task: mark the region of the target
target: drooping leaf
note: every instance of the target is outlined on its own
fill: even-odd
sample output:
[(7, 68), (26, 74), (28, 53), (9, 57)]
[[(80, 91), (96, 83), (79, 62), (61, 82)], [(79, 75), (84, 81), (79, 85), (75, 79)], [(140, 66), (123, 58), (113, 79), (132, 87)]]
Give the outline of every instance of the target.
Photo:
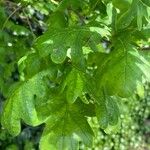
[(104, 96), (104, 95), (98, 99), (97, 100), (98, 104), (96, 106), (96, 114), (98, 121), (99, 124), (102, 129), (106, 129), (108, 126), (108, 125), (112, 126), (117, 124), (118, 122), (119, 117), (120, 113), (119, 112), (119, 108), (116, 101), (114, 97), (111, 97), (107, 95)]
[[(47, 116), (49, 112), (49, 116), (46, 122), (46, 126), (44, 130), (40, 144), (40, 148), (44, 150), (47, 148), (56, 150), (60, 149), (61, 150), (73, 149), (74, 150), (78, 149), (78, 138), (80, 137), (82, 141), (83, 141), (85, 145), (89, 146), (92, 144), (92, 140), (93, 132), (87, 122), (87, 120), (84, 115), (84, 111), (83, 107), (82, 103), (75, 103), (71, 105), (70, 106), (62, 95), (59, 97), (55, 97), (54, 99), (50, 99), (39, 109), (46, 107), (47, 112)], [(42, 116), (42, 114), (38, 113)]]
[(108, 95), (108, 94), (104, 87), (99, 88), (99, 86), (96, 80), (91, 78), (91, 80), (88, 76), (86, 79), (86, 89), (91, 96), (94, 100), (95, 104), (95, 109), (96, 115), (99, 125), (102, 129), (106, 129), (109, 126), (113, 126), (117, 124), (118, 122), (120, 113), (118, 105), (117, 98), (114, 96), (112, 96)]
[(81, 72), (77, 71), (76, 69), (72, 69), (68, 76), (67, 77), (66, 82), (67, 86), (66, 84), (67, 88), (67, 101), (70, 103), (74, 103), (76, 99), (82, 95), (83, 89), (83, 83), (84, 85), (82, 78)]
[(106, 87), (107, 90), (110, 95), (116, 94), (122, 97), (127, 97), (132, 95), (136, 89), (137, 81), (141, 82), (142, 80), (142, 76), (143, 76), (149, 79), (150, 70), (150, 66), (149, 61), (146, 57), (139, 52), (131, 45), (121, 40), (119, 40), (116, 47), (115, 48), (111, 53), (107, 55), (105, 60), (102, 64), (98, 64), (99, 69), (98, 70), (95, 77), (97, 81), (97, 84), (102, 87), (102, 86)]
[(148, 13), (150, 9), (146, 3), (142, 3), (144, 2), (140, 0), (133, 0), (132, 4), (131, 5), (130, 9), (129, 9), (118, 18), (118, 20), (117, 25), (119, 29), (124, 28), (130, 25), (133, 20), (136, 19), (137, 21), (137, 25), (139, 30), (141, 30), (144, 23), (143, 24), (143, 19), (145, 19), (147, 23), (150, 21), (149, 17), (150, 19), (149, 13)]
[(43, 81), (43, 79), (44, 77), (49, 75), (50, 74), (50, 70), (47, 70), (40, 72), (31, 78), (29, 80), (22, 83), (13, 91), (10, 97), (6, 102), (4, 108), (4, 110), (2, 116), (2, 123), (5, 128), (13, 135), (18, 135), (21, 129), (20, 121), (21, 119), (26, 123), (33, 126), (39, 125), (41, 123), (37, 116), (37, 113), (35, 109), (35, 102), (36, 98), (42, 98), (46, 96), (46, 85)]

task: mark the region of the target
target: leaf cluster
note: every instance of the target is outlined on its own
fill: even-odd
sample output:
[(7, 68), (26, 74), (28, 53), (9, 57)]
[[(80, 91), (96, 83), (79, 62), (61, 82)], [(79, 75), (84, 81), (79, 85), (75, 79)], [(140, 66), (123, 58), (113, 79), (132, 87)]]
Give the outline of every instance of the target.
[[(74, 150), (78, 149), (78, 141), (82, 140), (85, 145), (91, 147), (94, 133), (88, 122), (88, 118), (92, 117), (96, 117), (100, 127), (106, 131), (109, 127), (114, 126), (119, 122), (120, 110), (120, 102), (122, 98), (127, 98), (133, 96), (137, 90), (137, 86), (143, 84), (143, 79), (150, 81), (150, 55), (149, 51), (142, 50), (149, 44), (150, 22), (150, 9), (149, 0), (123, 0), (123, 3), (117, 0), (113, 0), (87, 1), (63, 0), (56, 3), (57, 7), (51, 11), (45, 22), (47, 29), (44, 34), (36, 38), (30, 52), (23, 54), (18, 61), (18, 68), (20, 75), (19, 83), (11, 89), (8, 97), (5, 103), (2, 115), (2, 125), (13, 135), (18, 135), (21, 130), (21, 120), (27, 124), (33, 126), (42, 125), (44, 122), (45, 126), (40, 142), (40, 149), (45, 150), (49, 149), (64, 150), (70, 149)], [(34, 3), (32, 0), (28, 3)]]

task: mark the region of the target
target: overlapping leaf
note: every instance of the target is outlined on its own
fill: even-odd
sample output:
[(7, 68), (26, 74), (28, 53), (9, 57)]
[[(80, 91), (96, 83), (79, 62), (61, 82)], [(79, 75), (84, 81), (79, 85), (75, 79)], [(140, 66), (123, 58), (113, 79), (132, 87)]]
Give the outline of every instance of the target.
[(82, 47), (85, 45), (89, 45), (89, 46), (94, 43), (95, 44), (100, 41), (101, 36), (100, 34), (90, 30), (92, 28), (86, 27), (79, 27), (81, 28), (75, 27), (77, 28), (73, 28), (55, 29), (51, 28), (43, 35), (37, 39), (36, 43), (36, 47), (39, 51), (40, 55), (44, 57), (45, 56), (51, 54), (51, 56), (52, 60), (56, 63), (61, 63), (65, 60), (67, 53), (67, 51), (70, 47), (71, 49), (71, 58), (73, 63), (79, 67), (84, 68), (85, 68), (85, 59), (83, 54)]
[(41, 123), (37, 116), (37, 113), (35, 109), (35, 99), (38, 98), (44, 98), (46, 95), (46, 84), (43, 80), (44, 77), (49, 75), (50, 74), (50, 70), (47, 70), (40, 72), (31, 78), (29, 80), (22, 83), (13, 91), (10, 97), (7, 101), (4, 107), (4, 109), (2, 117), (2, 123), (5, 128), (13, 135), (18, 135), (21, 129), (20, 121), (21, 119), (26, 123), (30, 125), (35, 126)]
[[(85, 83), (86, 81), (85, 87), (86, 85), (86, 90), (94, 100), (95, 104), (95, 110), (97, 119), (99, 124), (102, 129), (106, 129), (107, 127), (116, 125), (118, 122), (120, 113), (118, 105), (117, 97), (116, 96), (112, 96), (108, 95), (107, 91), (106, 90), (107, 87), (100, 87), (99, 84), (95, 78), (92, 78), (88, 76), (86, 76)], [(101, 62), (103, 62), (102, 60)]]
[[(110, 44), (116, 41), (114, 48), (109, 54), (100, 53), (97, 47), (98, 44), (101, 44), (101, 37), (108, 37), (108, 26), (112, 18), (114, 26), (116, 26), (120, 29), (127, 27), (136, 20), (138, 29), (140, 30), (149, 20), (150, 15), (149, 10), (150, 4), (149, 0), (131, 0), (120, 2), (113, 0), (113, 5), (120, 10), (119, 11), (114, 9), (114, 14), (112, 15), (112, 9), (111, 0), (95, 1), (90, 1), (92, 8), (92, 13), (85, 20), (84, 12), (79, 12), (79, 18), (89, 26), (73, 26), (71, 28), (68, 20), (70, 11), (75, 11), (88, 5), (86, 0), (80, 3), (79, 0), (75, 1), (69, 0), (62, 0), (57, 10), (50, 15), (50, 19), (47, 21), (49, 30), (37, 39), (35, 44), (38, 51), (29, 56), (27, 60), (25, 55), (23, 58), (23, 64), (18, 66), (22, 76), (25, 81), (20, 84), (12, 93), (6, 102), (3, 113), (2, 120), (3, 125), (11, 134), (16, 135), (20, 133), (20, 120), (21, 120), (30, 125), (34, 126), (45, 123), (45, 127), (40, 144), (40, 149), (45, 150), (49, 149), (56, 150), (74, 150), (78, 149), (78, 143), (79, 137), (86, 145), (91, 147), (93, 132), (88, 123), (86, 116), (91, 117), (96, 116), (101, 128), (106, 129), (108, 126), (117, 124), (119, 116), (119, 110), (117, 101), (114, 95), (118, 95), (122, 97), (127, 97), (133, 94), (137, 86), (142, 80), (143, 76), (150, 80), (150, 57), (136, 50), (134, 46), (130, 45), (129, 41), (121, 40), (126, 37), (124, 33), (120, 33), (112, 36), (112, 40), (108, 39)], [(97, 10), (105, 16), (106, 14), (106, 4), (108, 4), (109, 23), (103, 20), (101, 16), (97, 16)], [(92, 59), (87, 60), (84, 50), (88, 48), (88, 54), (92, 48), (94, 57), (88, 56)], [(59, 65), (59, 70), (50, 67), (53, 62)], [(81, 96), (84, 93), (88, 97), (86, 101), (81, 102)], [(102, 29), (102, 24), (106, 24), (107, 30)], [(50, 78), (59, 81), (56, 83), (50, 80)], [(149, 38), (148, 32), (146, 32), (146, 39)], [(99, 11), (98, 4), (102, 4)], [(87, 65), (94, 65), (91, 68)], [(60, 80), (56, 78), (58, 77), (62, 78)], [(119, 40), (118, 36), (122, 37)], [(50, 68), (47, 70), (44, 68)]]
[[(67, 150), (68, 148), (74, 150), (78, 149), (78, 143), (79, 137), (87, 146), (91, 146), (92, 142), (93, 132), (88, 123), (86, 116), (95, 116), (95, 108), (93, 104), (85, 104), (78, 100), (78, 101), (73, 104), (68, 104), (75, 101), (80, 95), (82, 91), (83, 85), (79, 85), (82, 87), (79, 87), (78, 81), (82, 81), (78, 71), (73, 70), (68, 74), (67, 79), (67, 92), (71, 92), (65, 95), (65, 90), (64, 94), (60, 95), (61, 91), (58, 87), (55, 91), (54, 89), (55, 88), (52, 84), (49, 88), (48, 86), (48, 80), (45, 79), (53, 77), (53, 68), (49, 68), (48, 70), (45, 70), (35, 74), (35, 75), (24, 82), (17, 87), (10, 96), (5, 105), (5, 106), (2, 118), (2, 123), (5, 128), (13, 135), (18, 135), (21, 127), (20, 123), (21, 119), (26, 123), (30, 125), (35, 126), (45, 122), (46, 126), (41, 140), (40, 148), (43, 150), (48, 148), (56, 150), (58, 149)], [(76, 93), (70, 93), (74, 90), (75, 88)], [(66, 96), (70, 100), (66, 101)]]
[(39, 112), (39, 116), (44, 117), (42, 116), (47, 116), (46, 126), (44, 130), (40, 144), (40, 148), (43, 150), (49, 149), (60, 150), (68, 150), (66, 149), (76, 150), (78, 147), (78, 138), (80, 137), (82, 141), (83, 141), (85, 145), (90, 146), (92, 143), (92, 139), (93, 133), (89, 125), (85, 116), (85, 110), (89, 107), (88, 113), (92, 112), (95, 110), (90, 110), (91, 106), (92, 105), (86, 106), (84, 105), (87, 105), (80, 102), (77, 102), (71, 105), (65, 100), (65, 96), (61, 95), (56, 95), (59, 97), (54, 97), (50, 96), (50, 99), (46, 101), (41, 105), (37, 105), (37, 110), (43, 110), (41, 111), (37, 111)]
[(99, 124), (102, 129), (106, 129), (109, 125), (112, 126), (117, 124), (118, 122), (119, 117), (120, 113), (119, 112), (119, 108), (116, 100), (115, 97), (111, 97), (105, 93), (102, 94), (104, 95), (100, 95), (102, 96), (98, 98), (100, 99), (96, 99), (98, 103), (97, 102), (96, 109), (96, 114), (98, 121)]
[(123, 28), (127, 27), (136, 17), (138, 29), (141, 30), (143, 25), (144, 23), (145, 25), (144, 20), (147, 24), (147, 22), (150, 22), (150, 13), (149, 15), (150, 10), (149, 1), (143, 0), (133, 0), (132, 4), (130, 8), (131, 9), (129, 9), (119, 17), (117, 24), (118, 28), (121, 29), (119, 28)]
[(100, 88), (101, 87), (106, 87), (107, 89), (108, 94), (112, 95), (116, 94), (122, 97), (127, 97), (132, 95), (136, 89), (137, 81), (141, 82), (143, 76), (149, 79), (150, 75), (150, 68), (149, 59), (148, 61), (146, 56), (145, 58), (144, 55), (136, 50), (133, 46), (128, 43), (121, 41), (123, 40), (118, 40), (117, 44), (115, 48), (110, 54), (106, 55), (104, 60), (103, 63), (99, 64), (99, 68), (97, 73), (95, 77)]
[(67, 99), (69, 103), (71, 103), (75, 102), (76, 99), (82, 95), (84, 83), (83, 82), (81, 73), (75, 69), (74, 70), (73, 68), (67, 77), (66, 82), (67, 86), (66, 84), (67, 88)]

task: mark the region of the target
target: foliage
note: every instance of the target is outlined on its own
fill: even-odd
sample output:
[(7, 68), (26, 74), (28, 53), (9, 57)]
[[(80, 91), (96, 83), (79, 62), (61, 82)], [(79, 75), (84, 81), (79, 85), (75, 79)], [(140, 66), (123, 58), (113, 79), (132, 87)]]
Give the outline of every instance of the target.
[[(94, 132), (96, 136), (95, 140), (94, 138), (94, 143), (92, 148), (96, 150), (100, 149), (105, 150), (105, 149), (110, 150), (114, 149), (115, 150), (140, 150), (149, 149), (150, 147), (149, 135), (150, 131), (150, 122), (149, 118), (150, 114), (150, 98), (149, 87), (147, 83), (145, 87), (146, 90), (144, 96), (138, 96), (141, 94), (136, 94), (135, 98), (134, 96), (135, 101), (126, 99), (123, 100), (123, 105), (121, 106), (122, 110), (120, 122), (120, 127), (116, 126), (115, 128), (117, 128), (117, 132), (111, 131), (111, 134), (107, 134), (101, 130), (98, 126), (97, 121), (94, 119), (90, 120), (90, 122), (93, 128), (94, 128)], [(90, 150), (90, 148), (86, 148), (82, 143), (79, 148), (87, 150), (86, 149)]]
[[(149, 51), (150, 19), (150, 7), (149, 0), (131, 0), (122, 2), (115, 0), (88, 0), (78, 1), (73, 0), (51, 1), (42, 1), (38, 2), (31, 0), (22, 0), (18, 5), (14, 2), (2, 1), (0, 9), (2, 22), (0, 25), (1, 29), (0, 34), (1, 42), (0, 52), (2, 57), (0, 57), (0, 70), (1, 74), (0, 81), (0, 92), (2, 93), (3, 99), (7, 99), (3, 107), (1, 121), (3, 128), (7, 129), (9, 133), (15, 136), (21, 132), (21, 121), (31, 126), (37, 126), (45, 123), (44, 130), (40, 141), (39, 148), (43, 150), (52, 149), (56, 149), (65, 150), (70, 149), (74, 150), (79, 149), (78, 141), (82, 141), (87, 146), (91, 148), (94, 134), (93, 130), (89, 123), (88, 119), (93, 117), (97, 119), (99, 127), (107, 132), (119, 125), (123, 99), (137, 103), (133, 97), (142, 85), (144, 80), (150, 81), (150, 55)], [(13, 6), (14, 11), (11, 10), (9, 5)], [(17, 20), (22, 20), (22, 25)], [(10, 12), (8, 18), (6, 12)], [(12, 78), (15, 72), (15, 79)]]

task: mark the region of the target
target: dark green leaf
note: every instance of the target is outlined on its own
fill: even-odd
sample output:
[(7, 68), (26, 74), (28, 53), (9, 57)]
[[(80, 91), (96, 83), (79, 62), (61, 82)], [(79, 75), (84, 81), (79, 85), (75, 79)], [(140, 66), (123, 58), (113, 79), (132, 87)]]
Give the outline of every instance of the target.
[(87, 146), (91, 146), (93, 133), (85, 118), (83, 114), (84, 110), (83, 110), (82, 103), (76, 103), (72, 105), (68, 105), (66, 102), (65, 97), (62, 95), (59, 96), (61, 97), (48, 100), (42, 107), (46, 107), (47, 109), (47, 113), (49, 113), (48, 119), (46, 122), (46, 126), (44, 130), (40, 144), (40, 149), (52, 148), (57, 150), (58, 149), (64, 150), (69, 148), (70, 149), (76, 150), (78, 146), (77, 141), (79, 136)]

